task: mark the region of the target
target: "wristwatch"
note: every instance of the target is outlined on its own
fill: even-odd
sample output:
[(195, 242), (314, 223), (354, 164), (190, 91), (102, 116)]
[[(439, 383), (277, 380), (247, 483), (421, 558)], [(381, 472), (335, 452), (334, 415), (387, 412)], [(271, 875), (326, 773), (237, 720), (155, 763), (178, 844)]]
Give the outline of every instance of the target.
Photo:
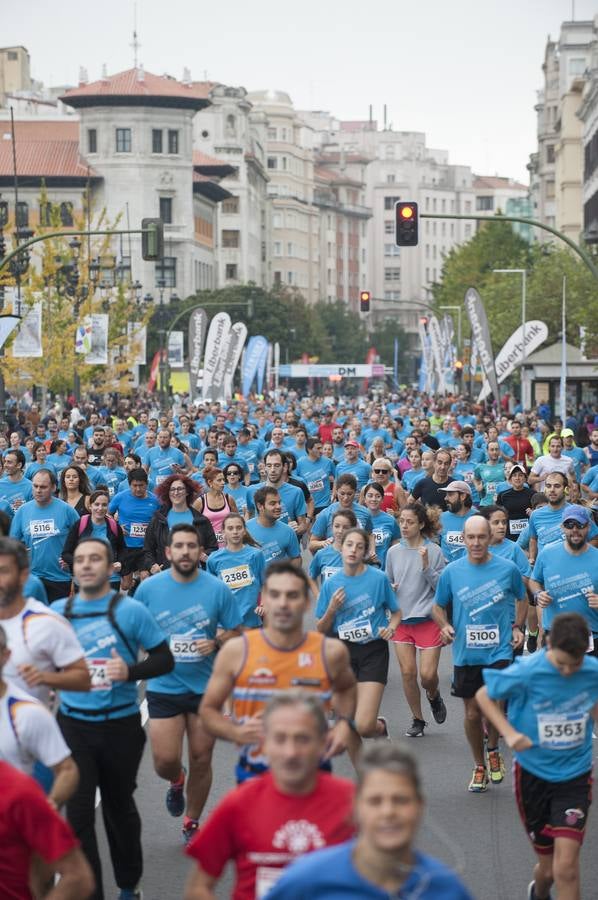
[(355, 722), (353, 718), (347, 716), (341, 715), (337, 715), (337, 721), (346, 721), (352, 731), (356, 734), (358, 734), (357, 727)]

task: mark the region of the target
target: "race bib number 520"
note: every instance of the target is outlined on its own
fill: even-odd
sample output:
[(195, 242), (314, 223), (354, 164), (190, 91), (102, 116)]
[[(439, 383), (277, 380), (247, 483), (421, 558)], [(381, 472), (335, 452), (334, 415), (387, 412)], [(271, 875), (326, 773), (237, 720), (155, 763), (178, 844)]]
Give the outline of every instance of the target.
[(176, 662), (183, 663), (189, 663), (196, 662), (200, 659), (201, 655), (198, 648), (198, 641), (204, 639), (206, 635), (200, 634), (194, 634), (192, 635), (171, 635), (170, 640), (170, 649)]

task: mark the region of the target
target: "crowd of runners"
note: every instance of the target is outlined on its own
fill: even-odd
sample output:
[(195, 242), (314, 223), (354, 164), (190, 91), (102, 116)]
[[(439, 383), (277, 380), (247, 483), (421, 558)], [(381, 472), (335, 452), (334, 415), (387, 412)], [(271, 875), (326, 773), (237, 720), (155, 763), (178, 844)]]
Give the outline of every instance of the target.
[[(450, 868), (416, 849), (426, 793), (412, 751), (432, 720), (441, 727), (447, 718), (446, 694), (463, 701), (463, 791), (479, 794), (506, 779), (503, 749), (513, 751), (515, 803), (536, 858), (527, 898), (582, 900), (580, 854), (591, 800), (592, 750), (598, 701), (598, 416), (584, 409), (562, 422), (549, 409), (492, 411), (456, 397), (438, 400), (414, 393), (363, 396), (346, 401), (332, 395), (303, 397), (293, 391), (228, 404), (176, 402), (165, 412), (145, 398), (136, 405), (58, 403), (43, 417), (35, 406), (13, 411), (0, 442), (0, 898), (106, 898), (96, 826), (98, 796), (119, 900), (155, 897), (144, 878), (141, 821), (133, 795), (147, 740), (169, 815), (180, 819), (189, 868), (185, 900), (212, 899), (227, 862), (235, 863), (234, 898), (407, 898), (465, 900), (473, 895)], [(238, 746), (230, 792), (208, 813), (213, 755), (221, 740)], [(389, 721), (379, 713), (391, 664), (399, 668), (410, 722)], [(356, 773), (352, 781), (332, 774), (332, 760), (346, 752)], [(453, 665), (451, 683), (439, 679), (440, 652), (450, 645)], [(147, 703), (148, 727), (142, 725), (140, 703)]]

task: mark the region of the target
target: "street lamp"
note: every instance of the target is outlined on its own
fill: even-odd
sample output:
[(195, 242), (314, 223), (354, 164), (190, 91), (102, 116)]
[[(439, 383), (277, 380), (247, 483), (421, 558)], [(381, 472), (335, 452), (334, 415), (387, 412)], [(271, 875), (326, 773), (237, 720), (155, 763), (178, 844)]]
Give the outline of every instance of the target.
[(527, 409), (527, 382), (525, 373), (526, 351), (526, 285), (527, 273), (526, 269), (518, 268), (498, 268), (493, 270), (494, 273), (505, 274), (519, 274), (522, 278), (521, 323), (522, 321), (522, 350), (521, 373), (521, 403), (523, 408)]

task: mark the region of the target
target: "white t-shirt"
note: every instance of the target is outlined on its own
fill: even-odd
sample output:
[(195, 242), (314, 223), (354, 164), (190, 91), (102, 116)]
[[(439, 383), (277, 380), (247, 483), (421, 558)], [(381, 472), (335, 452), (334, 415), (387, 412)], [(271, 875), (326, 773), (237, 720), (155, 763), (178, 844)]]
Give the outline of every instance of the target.
[(51, 689), (45, 685), (29, 687), (19, 673), (18, 667), (25, 664), (33, 665), (40, 670), (54, 672), (85, 658), (85, 654), (73, 628), (67, 620), (39, 601), (29, 597), (19, 615), (6, 619), (0, 619), (0, 623), (5, 631), (11, 655), (4, 669), (4, 676), (14, 684), (42, 702), (45, 706), (49, 706)]
[(15, 685), (7, 681), (4, 695), (0, 700), (0, 758), (29, 775), (33, 772), (34, 762), (39, 761), (50, 769), (72, 755), (52, 714), (38, 701)]
[(545, 477), (554, 472), (560, 472), (567, 476), (574, 476), (574, 461), (569, 457), (565, 457), (555, 458), (550, 455), (546, 455), (538, 458), (534, 463), (531, 470), (532, 474), (541, 476), (542, 481), (538, 483), (537, 487), (539, 491), (544, 491)]

